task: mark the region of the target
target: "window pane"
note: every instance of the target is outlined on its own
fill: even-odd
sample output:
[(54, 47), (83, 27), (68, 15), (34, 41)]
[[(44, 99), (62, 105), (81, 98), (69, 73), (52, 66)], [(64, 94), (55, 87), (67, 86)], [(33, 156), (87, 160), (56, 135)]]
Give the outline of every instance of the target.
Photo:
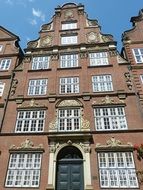
[(136, 48), (138, 49), (133, 49), (133, 53), (135, 58), (136, 63), (143, 63), (143, 48)]
[[(100, 180), (100, 184), (102, 188), (127, 188), (138, 187), (138, 183), (134, 165), (132, 164), (133, 162), (132, 158), (133, 158), (132, 152), (100, 152), (102, 153), (98, 153), (99, 167)], [(132, 159), (129, 159), (130, 158)], [(126, 164), (127, 163), (129, 164)]]
[(92, 66), (107, 65), (109, 64), (108, 59), (108, 57), (107, 52), (100, 52), (96, 53), (91, 53), (89, 54), (90, 64)]
[(42, 132), (44, 130), (45, 120), (45, 112), (44, 110), (41, 110), (37, 111), (19, 111), (17, 116), (16, 127), (15, 132)]
[(123, 107), (114, 107), (110, 108), (96, 108), (94, 109), (95, 123), (96, 130), (120, 130), (127, 129), (127, 125), (124, 109)]
[(7, 174), (6, 181), (6, 186), (9, 187), (38, 187), (39, 185), (40, 176), (41, 160), (41, 156), (43, 156), (39, 153), (25, 153), (15, 154), (16, 153), (12, 154), (11, 153), (10, 160)]
[(79, 93), (79, 78), (77, 77), (74, 77), (70, 78), (60, 78), (60, 93), (63, 94), (75, 93)]
[(58, 130), (61, 131), (73, 131), (80, 130), (80, 121), (81, 123), (80, 109), (76, 108), (72, 109), (68, 108), (69, 109), (59, 109), (58, 114), (59, 118), (58, 119)]
[(47, 91), (47, 86), (48, 80), (46, 79), (40, 79), (36, 80), (30, 80), (29, 83), (28, 91), (28, 95), (45, 95)]

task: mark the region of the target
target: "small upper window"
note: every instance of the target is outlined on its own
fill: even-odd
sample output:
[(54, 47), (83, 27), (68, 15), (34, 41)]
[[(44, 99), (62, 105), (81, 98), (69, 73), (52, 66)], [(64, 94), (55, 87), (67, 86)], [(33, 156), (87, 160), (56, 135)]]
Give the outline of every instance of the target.
[(73, 36), (62, 36), (61, 39), (61, 44), (64, 45), (73, 44), (77, 44), (77, 36), (75, 35)]
[(0, 98), (3, 94), (5, 83), (1, 82), (0, 83)]
[(94, 66), (107, 65), (109, 64), (108, 60), (108, 56), (107, 52), (99, 52), (97, 53), (91, 53), (89, 54), (90, 62), (90, 66)]
[(47, 56), (45, 57), (34, 57), (32, 60), (32, 70), (45, 69), (49, 68), (49, 57)]
[(48, 79), (32, 79), (34, 80), (29, 80), (28, 93), (28, 95), (45, 95), (47, 91), (47, 87)]
[(66, 30), (75, 29), (77, 28), (77, 23), (76, 22), (74, 23), (63, 23), (62, 26), (62, 30)]
[(133, 53), (135, 58), (136, 63), (143, 63), (143, 48), (135, 48), (137, 49), (133, 49)]
[(0, 45), (0, 53), (2, 51), (3, 47), (3, 45)]
[(93, 92), (102, 92), (109, 91), (113, 91), (112, 78), (112, 76), (110, 75), (94, 75), (96, 76), (92, 76), (92, 80)]
[(8, 70), (10, 66), (11, 62), (11, 59), (2, 59), (0, 63), (0, 70)]

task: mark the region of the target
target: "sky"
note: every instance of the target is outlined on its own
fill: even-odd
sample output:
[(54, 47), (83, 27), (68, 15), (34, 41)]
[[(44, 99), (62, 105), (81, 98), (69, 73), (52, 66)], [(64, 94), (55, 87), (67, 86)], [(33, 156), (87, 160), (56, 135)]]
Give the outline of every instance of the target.
[(88, 19), (97, 19), (101, 27), (101, 32), (104, 34), (109, 34), (113, 35), (115, 41), (117, 41), (117, 47), (119, 52), (122, 46), (121, 37), (123, 32), (132, 28), (132, 23), (130, 22), (130, 18), (138, 15), (139, 10), (143, 9), (143, 0), (76, 0), (72, 1), (60, 0), (0, 0), (0, 25), (2, 26), (16, 35), (21, 39), (19, 43), (22, 49), (25, 49), (27, 46), (27, 42), (38, 38), (41, 25), (48, 23), (52, 20), (52, 16), (53, 16), (55, 12), (55, 8), (59, 5), (61, 6), (66, 3), (72, 2), (77, 4), (82, 3), (85, 7), (85, 11), (88, 15)]

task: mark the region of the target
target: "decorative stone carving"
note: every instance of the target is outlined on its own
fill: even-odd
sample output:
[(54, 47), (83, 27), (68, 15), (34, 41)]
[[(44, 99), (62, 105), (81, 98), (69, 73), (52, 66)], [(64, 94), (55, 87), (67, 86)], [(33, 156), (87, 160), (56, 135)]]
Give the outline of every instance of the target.
[(49, 46), (53, 44), (52, 43), (53, 37), (51, 36), (46, 36), (42, 38), (41, 38), (40, 42), (40, 46), (43, 47)]
[(27, 138), (24, 142), (23, 141), (19, 147), (18, 147), (14, 145), (13, 144), (10, 148), (10, 150), (14, 150), (12, 149), (17, 150), (26, 150), (29, 149), (27, 150), (31, 149), (34, 150), (32, 149), (36, 150), (34, 149), (43, 149), (43, 145), (41, 144), (37, 145), (39, 146), (34, 146), (33, 142), (28, 139)]
[(54, 60), (58, 60), (59, 56), (59, 54), (58, 53), (54, 53), (51, 55), (51, 59)]
[(42, 27), (42, 31), (49, 31), (53, 29), (53, 23), (48, 23), (50, 24), (44, 24)]
[(113, 41), (113, 36), (111, 35), (101, 35), (102, 41), (104, 42), (108, 42)]
[(120, 63), (118, 64), (125, 63), (123, 64), (128, 63), (127, 61), (118, 54), (117, 55), (117, 62)]
[(87, 34), (87, 39), (88, 43), (94, 43), (99, 41), (98, 36), (98, 34), (94, 32), (91, 32)]
[(17, 87), (18, 81), (17, 79), (14, 79), (12, 83), (12, 85), (10, 94), (12, 97), (15, 93)]
[(80, 145), (84, 152), (85, 153), (90, 153), (91, 152), (91, 148), (89, 144), (79, 143), (79, 145)]
[(110, 56), (112, 57), (117, 55), (117, 51), (115, 50), (111, 50), (113, 51), (109, 51)]
[(31, 99), (31, 100), (27, 105), (24, 101), (23, 104), (18, 105), (18, 108), (37, 108), (38, 106), (38, 108), (42, 107), (46, 107), (47, 106), (36, 103), (34, 99)]
[(118, 147), (127, 148), (128, 147), (129, 148), (133, 148), (133, 145), (129, 142), (126, 144), (121, 144), (123, 143), (119, 140), (117, 140), (113, 137), (112, 137), (108, 140), (107, 141), (105, 145), (103, 145), (99, 143), (96, 144), (96, 148), (114, 148)]
[(83, 59), (88, 57), (88, 56), (87, 52), (80, 52), (80, 58)]
[(112, 105), (119, 104), (125, 104), (124, 100), (119, 99), (119, 101), (114, 101), (116, 100), (112, 99), (107, 95), (104, 99), (101, 100), (101, 102), (93, 101), (92, 105), (109, 105), (114, 104)]
[(57, 118), (54, 119), (54, 120), (49, 123), (49, 129), (52, 130), (56, 130), (58, 121), (57, 122)]
[(24, 63), (28, 63), (32, 60), (31, 59), (30, 57), (24, 57)]
[(66, 19), (70, 19), (74, 17), (73, 12), (72, 10), (67, 10), (67, 12), (66, 10), (64, 14), (65, 18)]
[(114, 104), (116, 102), (108, 96), (106, 96), (105, 99), (102, 99), (102, 104)]
[(55, 144), (49, 145), (49, 152), (51, 153), (55, 153), (57, 148), (59, 147), (59, 143)]
[(81, 120), (81, 129), (85, 130), (83, 129), (87, 130), (90, 130), (90, 122), (82, 117)]
[(81, 108), (82, 104), (81, 103), (75, 100), (65, 100), (61, 102), (60, 103), (57, 107), (71, 107), (69, 106), (74, 107), (79, 107), (80, 106)]
[(36, 48), (38, 45), (38, 41), (30, 41), (29, 43), (28, 41), (27, 47), (30, 48)]
[(87, 20), (87, 26), (90, 27), (98, 26), (98, 21), (96, 20)]
[(126, 79), (126, 83), (129, 90), (132, 90), (132, 85), (133, 87), (132, 83), (131, 76), (129, 72), (126, 72), (124, 75)]

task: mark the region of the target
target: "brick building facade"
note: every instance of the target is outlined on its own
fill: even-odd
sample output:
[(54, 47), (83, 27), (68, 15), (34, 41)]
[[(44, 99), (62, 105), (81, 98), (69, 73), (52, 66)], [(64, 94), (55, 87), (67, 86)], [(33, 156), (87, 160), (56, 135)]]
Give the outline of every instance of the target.
[[(7, 89), (1, 92), (2, 109), (1, 113), (2, 122), (0, 138), (1, 163), (0, 182), (0, 190), (10, 189), (17, 190), (23, 188), (29, 190), (33, 189), (46, 190), (89, 190), (110, 189), (114, 188), (119, 189), (143, 189), (140, 183), (140, 176), (135, 172), (142, 169), (142, 162), (138, 161), (133, 145), (142, 143), (143, 130), (142, 101), (142, 87), (140, 75), (142, 74), (142, 65), (135, 62), (136, 52), (143, 53), (143, 44), (141, 41), (142, 37), (140, 31), (143, 26), (142, 10), (138, 16), (131, 18), (135, 28), (123, 34), (123, 46), (122, 55), (117, 51), (116, 42), (111, 34), (103, 34), (97, 20), (90, 20), (85, 13), (83, 4), (77, 5), (73, 3), (67, 3), (61, 7), (59, 6), (55, 9), (55, 13), (51, 22), (47, 24), (42, 25), (39, 38), (28, 43), (26, 48), (24, 58), (20, 48), (17, 44), (19, 39), (14, 35), (1, 27), (0, 38), (0, 46), (4, 47), (9, 44), (7, 52), (0, 51), (0, 58), (1, 60), (5, 57), (13, 58), (12, 64), (8, 67), (6, 62), (2, 65), (2, 60), (0, 64), (1, 73), (0, 74), (1, 80), (7, 80)], [(7, 33), (11, 36), (11, 43), (7, 41), (4, 44), (1, 40)], [(143, 62), (143, 54), (139, 63)], [(4, 76), (10, 71), (9, 77)], [(16, 46), (11, 46), (16, 41)]]

